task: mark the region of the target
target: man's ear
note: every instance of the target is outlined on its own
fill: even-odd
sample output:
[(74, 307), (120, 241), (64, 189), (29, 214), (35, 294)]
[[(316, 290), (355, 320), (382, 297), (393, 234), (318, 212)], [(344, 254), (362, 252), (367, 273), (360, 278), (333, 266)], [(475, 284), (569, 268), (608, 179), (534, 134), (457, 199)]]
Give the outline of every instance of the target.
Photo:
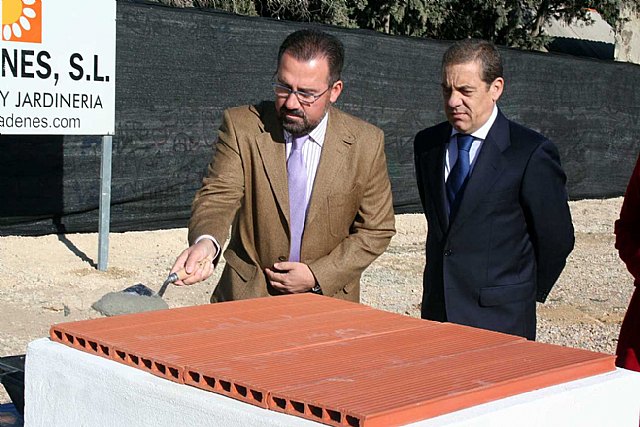
[(330, 90), (330, 101), (331, 103), (335, 103), (338, 99), (342, 91), (343, 87), (343, 83), (341, 80), (337, 80), (333, 85)]
[(501, 95), (502, 95), (504, 87), (504, 80), (502, 77), (498, 77), (490, 84), (490, 88), (489, 88), (493, 102), (497, 102)]

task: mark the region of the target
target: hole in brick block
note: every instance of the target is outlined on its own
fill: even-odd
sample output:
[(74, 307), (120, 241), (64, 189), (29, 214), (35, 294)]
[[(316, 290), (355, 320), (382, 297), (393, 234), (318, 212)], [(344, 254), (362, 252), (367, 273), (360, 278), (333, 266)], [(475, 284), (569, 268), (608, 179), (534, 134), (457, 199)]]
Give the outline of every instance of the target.
[(263, 401), (263, 393), (259, 391), (255, 390), (250, 390), (252, 397), (252, 398), (258, 402), (262, 403)]
[(230, 392), (231, 388), (231, 383), (227, 381), (220, 380), (219, 382), (223, 390), (227, 392)]
[(351, 416), (347, 415), (346, 418), (347, 424), (352, 427), (359, 427), (360, 425), (360, 421), (358, 418)]
[(273, 400), (274, 402), (279, 408), (284, 409), (285, 409), (286, 405), (286, 400), (281, 398), (274, 397)]
[(152, 364), (151, 360), (144, 358), (141, 359), (144, 366), (146, 368), (150, 370), (152, 368)]
[(71, 344), (75, 343), (74, 342), (74, 337), (71, 335), (67, 333), (65, 333), (65, 340)]
[(179, 377), (179, 372), (177, 368), (173, 367), (169, 367), (169, 375), (173, 378), (178, 379)]
[(96, 342), (90, 341), (88, 343), (90, 348), (95, 352), (99, 351), (98, 350), (98, 346)]
[(109, 356), (110, 352), (109, 347), (104, 345), (100, 345), (100, 348), (103, 354), (107, 356)]
[(341, 422), (341, 416), (340, 412), (332, 410), (327, 409), (327, 413), (330, 419), (331, 420), (335, 422)]
[(124, 361), (126, 358), (126, 353), (122, 351), (116, 350), (116, 355), (120, 360)]
[(140, 364), (139, 363), (139, 359), (138, 356), (131, 354), (129, 354), (129, 358), (132, 363), (136, 365)]
[(322, 408), (314, 405), (308, 405), (311, 415), (319, 419), (322, 419)]
[(188, 374), (189, 378), (194, 382), (199, 383), (200, 381), (200, 374), (197, 374), (199, 373), (193, 371), (189, 371)]
[(237, 393), (243, 397), (247, 397), (247, 388), (243, 386), (236, 384), (235, 383), (235, 388), (237, 392)]
[(208, 376), (203, 376), (203, 378), (207, 386), (214, 390), (216, 382), (217, 381), (213, 378)]
[(291, 404), (294, 410), (299, 413), (302, 414), (304, 414), (304, 403), (296, 401), (291, 401)]
[(77, 338), (78, 343), (81, 347), (85, 348), (86, 346), (86, 341), (82, 338)]
[(62, 340), (62, 332), (57, 330), (55, 330), (53, 331), (55, 336), (58, 340)]
[(155, 363), (155, 367), (162, 375), (166, 374), (166, 369), (165, 365), (159, 363)]

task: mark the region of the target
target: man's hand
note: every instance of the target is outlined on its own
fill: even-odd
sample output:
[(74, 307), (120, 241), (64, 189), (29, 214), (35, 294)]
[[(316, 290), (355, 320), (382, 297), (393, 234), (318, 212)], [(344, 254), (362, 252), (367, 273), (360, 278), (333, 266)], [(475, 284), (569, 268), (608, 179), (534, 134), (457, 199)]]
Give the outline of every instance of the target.
[(176, 272), (184, 268), (188, 276), (182, 280), (177, 280), (174, 284), (179, 286), (186, 285), (190, 285), (205, 280), (211, 276), (214, 270), (213, 262), (200, 262), (206, 259), (210, 260), (214, 259), (216, 250), (212, 241), (208, 239), (202, 239), (202, 240), (183, 251), (176, 260), (172, 268), (170, 273)]
[(265, 272), (271, 286), (278, 291), (284, 294), (299, 293), (308, 292), (315, 284), (315, 278), (307, 265), (303, 263), (295, 262), (282, 262), (273, 264), (273, 269), (265, 268)]

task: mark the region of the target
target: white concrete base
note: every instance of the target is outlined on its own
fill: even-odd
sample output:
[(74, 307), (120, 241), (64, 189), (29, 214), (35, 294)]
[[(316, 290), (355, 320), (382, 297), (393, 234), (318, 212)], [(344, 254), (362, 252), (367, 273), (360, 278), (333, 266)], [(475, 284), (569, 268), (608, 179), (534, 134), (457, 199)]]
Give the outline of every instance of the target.
[[(182, 426), (198, 427), (225, 426), (320, 426), (320, 424), (300, 418), (266, 410), (216, 394), (156, 377), (146, 372), (73, 349), (47, 339), (39, 339), (28, 345), (25, 373), (25, 426), (90, 426), (94, 427), (131, 426), (141, 427)], [(638, 427), (640, 411), (640, 373), (619, 369), (613, 372), (526, 393), (411, 424), (415, 427), (526, 426), (550, 427), (593, 426)]]

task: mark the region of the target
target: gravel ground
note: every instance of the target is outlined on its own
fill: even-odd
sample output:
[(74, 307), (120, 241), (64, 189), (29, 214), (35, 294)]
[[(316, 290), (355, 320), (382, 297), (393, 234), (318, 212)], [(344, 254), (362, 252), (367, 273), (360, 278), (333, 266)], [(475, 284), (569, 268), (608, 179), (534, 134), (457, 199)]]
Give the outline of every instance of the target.
[[(155, 290), (159, 289), (177, 255), (186, 245), (186, 228), (143, 232), (115, 233), (110, 234), (109, 266), (106, 272), (96, 271), (97, 234), (52, 235), (37, 237), (0, 236), (0, 273), (5, 279), (0, 284), (0, 356), (25, 353), (27, 344), (34, 339), (47, 336), (49, 327), (54, 323), (99, 317), (90, 305), (108, 292), (118, 291), (140, 281)], [(608, 353), (614, 353), (620, 325), (633, 288), (631, 277), (618, 257), (614, 246), (613, 223), (618, 215), (623, 198), (602, 200), (584, 200), (570, 203), (576, 234), (576, 244), (564, 271), (545, 304), (538, 306), (538, 341)], [(363, 275), (362, 302), (379, 309), (419, 317), (426, 223), (423, 215), (398, 215), (396, 219), (398, 232), (387, 251)], [(207, 282), (184, 288), (169, 287), (164, 299), (173, 307), (207, 303), (221, 268)], [(9, 402), (8, 396), (0, 390), (0, 404)]]
[[(622, 198), (603, 200), (585, 200), (570, 203), (576, 237), (576, 245), (568, 259), (566, 267), (545, 304), (538, 304), (538, 318), (537, 341), (614, 354), (620, 325), (633, 289), (633, 281), (617, 254), (614, 244), (613, 224), (619, 214)], [(421, 274), (424, 264), (424, 238), (426, 231), (426, 224), (422, 215), (402, 215), (397, 217), (398, 233), (387, 251), (365, 273), (363, 288), (363, 302), (374, 307), (418, 317), (421, 294)]]

